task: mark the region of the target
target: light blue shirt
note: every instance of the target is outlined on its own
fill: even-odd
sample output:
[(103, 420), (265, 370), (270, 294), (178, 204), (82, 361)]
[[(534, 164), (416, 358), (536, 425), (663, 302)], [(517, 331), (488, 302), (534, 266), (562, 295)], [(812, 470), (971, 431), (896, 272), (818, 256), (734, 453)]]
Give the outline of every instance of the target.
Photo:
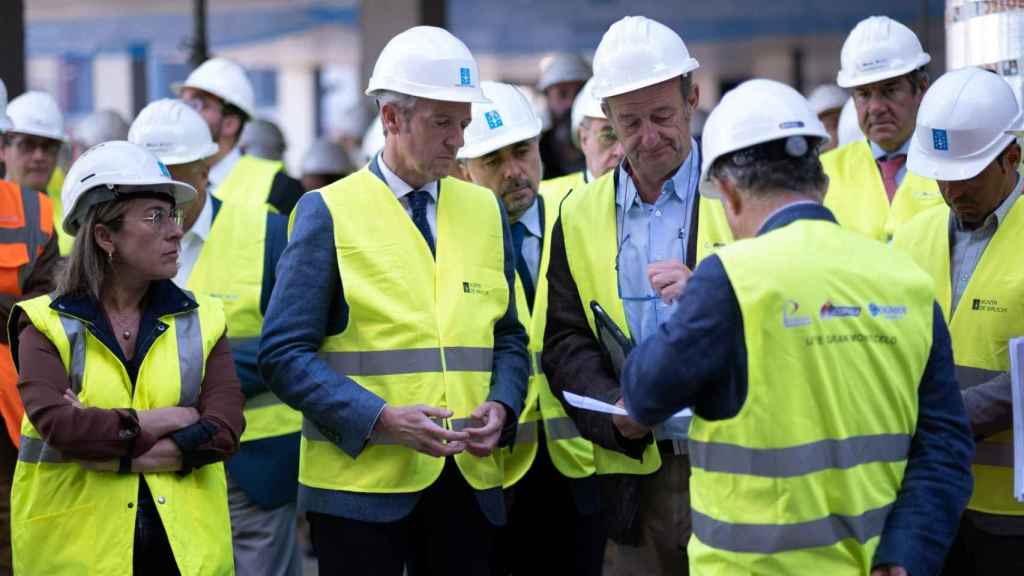
[[(872, 152), (873, 157), (877, 161), (901, 155), (909, 155), (910, 138), (898, 149), (891, 153), (887, 152), (877, 144), (870, 140), (868, 142)], [(901, 185), (907, 173), (906, 162), (897, 173), (895, 179), (898, 188)]]
[(667, 320), (675, 310), (677, 303), (664, 304), (648, 280), (647, 267), (652, 263), (670, 259), (686, 262), (689, 235), (692, 227), (693, 203), (697, 201), (700, 164), (696, 143), (691, 140), (691, 152), (674, 176), (663, 184), (661, 194), (654, 204), (646, 204), (641, 200), (634, 182), (625, 168), (625, 162), (618, 167), (618, 183), (616, 194), (618, 255), (616, 260), (620, 295), (622, 297), (629, 329), (635, 342), (641, 342), (655, 332), (658, 326)]

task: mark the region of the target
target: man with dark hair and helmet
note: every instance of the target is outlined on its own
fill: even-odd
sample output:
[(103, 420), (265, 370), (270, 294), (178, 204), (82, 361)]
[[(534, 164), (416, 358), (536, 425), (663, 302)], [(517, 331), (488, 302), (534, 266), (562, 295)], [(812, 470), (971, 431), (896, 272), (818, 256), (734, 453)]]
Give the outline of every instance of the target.
[(271, 210), (288, 215), (304, 191), (301, 183), (287, 175), (280, 160), (269, 160), (245, 153), (240, 148), (242, 134), (247, 123), (255, 118), (256, 110), (253, 86), (243, 68), (234, 61), (220, 57), (209, 59), (193, 70), (183, 83), (173, 87), (183, 100), (195, 108), (205, 120), (219, 149), (212, 159), (208, 186), (213, 195), (222, 200), (237, 198), (246, 201), (268, 206)]
[(690, 74), (698, 67), (679, 35), (663, 24), (643, 17), (627, 17), (613, 24), (604, 35), (594, 57), (593, 97), (603, 100), (603, 109), (625, 152), (621, 165), (566, 196), (551, 235), (550, 261), (547, 274), (549, 307), (541, 363), (555, 396), (562, 402), (580, 434), (594, 444), (594, 466), (602, 485), (602, 499), (610, 538), (615, 542), (613, 574), (687, 573), (685, 547), (690, 525), (688, 494), (689, 461), (685, 443), (688, 418), (681, 416), (649, 428), (627, 417), (579, 410), (565, 403), (563, 391), (621, 404), (621, 393), (611, 355), (599, 339), (598, 325), (613, 324), (625, 339), (639, 342), (656, 333), (672, 311), (691, 271), (701, 259), (732, 240), (721, 204), (698, 198), (700, 153), (690, 133), (690, 119), (699, 102), (699, 91)]
[(583, 159), (573, 140), (571, 120), (571, 110), (574, 102), (583, 85), (591, 76), (590, 67), (580, 55), (571, 53), (554, 53), (543, 58), (540, 63), (540, 76), (536, 88), (543, 94), (550, 120), (550, 127), (543, 132), (540, 144), (541, 156), (546, 174), (550, 177), (558, 177), (578, 171), (583, 168)]
[(601, 101), (593, 96), (591, 91), (593, 80), (591, 79), (583, 87), (577, 95), (572, 107), (571, 118), (572, 137), (575, 145), (583, 152), (586, 166), (581, 170), (562, 176), (548, 179), (541, 182), (541, 192), (562, 197), (571, 190), (580, 188), (585, 184), (602, 176), (619, 165), (624, 155), (622, 145), (601, 107)]
[(627, 412), (639, 422), (651, 426), (687, 406), (694, 412), (690, 435), (693, 536), (687, 546), (692, 574), (805, 574), (896, 576), (936, 574), (954, 537), (958, 518), (970, 494), (973, 444), (953, 372), (952, 349), (931, 279), (903, 253), (837, 225), (830, 211), (820, 204), (828, 180), (818, 159), (817, 147), (829, 137), (802, 95), (782, 83), (761, 79), (748, 81), (726, 94), (710, 115), (704, 134), (701, 194), (720, 199), (737, 242), (706, 258), (688, 282), (673, 317), (629, 355), (621, 378)]
[(416, 26), (393, 37), (378, 56), (366, 93), (377, 100), (387, 135), (383, 150), (359, 171), (324, 188), (305, 194), (296, 207), (290, 240), (277, 269), (278, 278), (264, 324), (259, 358), (264, 379), (280, 398), (303, 413), (298, 505), (308, 514), (321, 574), (368, 573), (386, 575), (451, 573), (490, 576), (496, 527), (506, 523), (501, 446), (512, 444), (525, 399), (529, 369), (526, 332), (516, 314), (514, 251), (505, 213), (492, 191), (448, 176), (471, 119), (471, 103), (487, 101), (480, 88), (477, 63), (464, 43), (440, 27)]
[(895, 232), (893, 245), (908, 252), (920, 266), (932, 276), (951, 336), (957, 377), (977, 447), (973, 464), (974, 492), (961, 521), (959, 534), (945, 566), (945, 575), (1024, 573), (1024, 505), (1014, 498), (1014, 462), (1009, 340), (1024, 335), (1024, 319), (1015, 305), (1024, 295), (1019, 244), (1024, 228), (1024, 205), (1019, 200), (1024, 181), (1018, 173), (1022, 150), (1015, 136), (1024, 128), (1024, 118), (1011, 86), (1001, 77), (984, 69), (969, 67), (942, 75), (922, 101), (908, 159), (909, 171), (936, 180), (946, 203), (923, 212)]
[(512, 85), (485, 81), (480, 86), (491, 103), (473, 103), (473, 119), (465, 134), (465, 144), (458, 153), (463, 170), (474, 183), (488, 188), (502, 201), (511, 223), (511, 235), (516, 252), (516, 291), (518, 316), (528, 332), (532, 371), (525, 407), (519, 421), (515, 444), (502, 449), (506, 489), (512, 492), (509, 525), (502, 530), (496, 560), (497, 574), (520, 573), (534, 568), (536, 557), (520, 553), (527, 547), (546, 559), (546, 568), (558, 574), (601, 574), (606, 538), (600, 511), (600, 502), (593, 464), (593, 446), (579, 435), (552, 394), (537, 361), (541, 354), (546, 313), (546, 268), (550, 234), (564, 193), (551, 196), (539, 190), (542, 168), (538, 143), (542, 125), (526, 95)]
[(889, 241), (896, 227), (920, 212), (942, 202), (935, 181), (908, 172), (905, 163), (919, 105), (930, 82), (924, 67), (931, 61), (914, 32), (899, 22), (884, 16), (873, 16), (860, 22), (850, 33), (843, 45), (837, 83), (842, 88), (850, 90), (860, 126), (866, 137), (828, 152), (820, 157), (830, 183), (824, 202), (842, 226), (879, 240)]

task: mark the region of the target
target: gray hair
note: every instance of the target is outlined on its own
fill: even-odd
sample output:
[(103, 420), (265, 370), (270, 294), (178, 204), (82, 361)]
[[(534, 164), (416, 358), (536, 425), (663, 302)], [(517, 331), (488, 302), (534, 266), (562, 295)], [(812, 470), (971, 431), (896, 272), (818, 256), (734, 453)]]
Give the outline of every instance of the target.
[(782, 140), (776, 140), (742, 149), (725, 155), (715, 160), (710, 169), (710, 176), (722, 180), (731, 180), (737, 188), (754, 196), (767, 197), (779, 191), (794, 192), (814, 197), (820, 200), (827, 184), (827, 179), (818, 156), (819, 138), (799, 138), (805, 141), (803, 154), (790, 152), (793, 138)]
[(107, 254), (100, 248), (95, 238), (95, 226), (101, 224), (113, 231), (118, 231), (123, 224), (123, 217), (129, 206), (129, 202), (117, 201), (107, 201), (90, 207), (74, 240), (74, 244), (71, 252), (57, 273), (57, 295), (89, 296), (99, 301), (102, 287), (111, 269)]
[[(401, 112), (404, 118), (408, 120), (418, 100), (416, 96), (401, 93), (389, 90), (379, 90), (374, 93), (380, 112), (386, 104), (395, 106), (397, 110)], [(387, 134), (387, 128), (382, 126), (385, 137)]]

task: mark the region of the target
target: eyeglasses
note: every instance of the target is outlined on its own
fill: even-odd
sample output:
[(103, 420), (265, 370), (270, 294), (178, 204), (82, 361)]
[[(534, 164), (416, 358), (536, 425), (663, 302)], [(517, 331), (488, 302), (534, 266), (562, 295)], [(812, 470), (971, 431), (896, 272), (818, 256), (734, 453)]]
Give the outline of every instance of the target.
[(216, 110), (223, 113), (224, 106), (223, 103), (214, 98), (199, 95), (183, 99), (184, 102), (198, 112), (202, 113), (205, 110)]
[(156, 208), (151, 211), (149, 215), (139, 219), (141, 220), (150, 223), (153, 228), (160, 230), (168, 223), (172, 223), (181, 228), (183, 221), (183, 213), (181, 208), (174, 207), (168, 211), (161, 208)]
[(41, 150), (46, 156), (56, 156), (60, 150), (62, 144), (60, 141), (44, 138), (18, 137), (10, 140), (9, 145), (16, 147), (20, 154), (28, 155), (32, 153), (37, 149)]

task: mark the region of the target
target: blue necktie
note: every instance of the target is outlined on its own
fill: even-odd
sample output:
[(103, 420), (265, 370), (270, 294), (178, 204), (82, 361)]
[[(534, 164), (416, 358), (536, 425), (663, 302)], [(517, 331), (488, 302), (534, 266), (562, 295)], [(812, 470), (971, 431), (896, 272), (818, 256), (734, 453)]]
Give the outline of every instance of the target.
[(427, 216), (427, 205), (430, 200), (430, 196), (428, 192), (421, 190), (411, 192), (407, 195), (412, 214), (412, 219), (414, 224), (419, 230), (430, 249), (432, 255), (435, 255), (435, 245), (433, 235), (430, 228)]
[(527, 231), (525, 224), (518, 221), (511, 225), (511, 233), (513, 244), (515, 260), (515, 268), (519, 275), (522, 282), (528, 305), (531, 311), (534, 303), (535, 291), (534, 283), (528, 266), (522, 252), (522, 247)]

